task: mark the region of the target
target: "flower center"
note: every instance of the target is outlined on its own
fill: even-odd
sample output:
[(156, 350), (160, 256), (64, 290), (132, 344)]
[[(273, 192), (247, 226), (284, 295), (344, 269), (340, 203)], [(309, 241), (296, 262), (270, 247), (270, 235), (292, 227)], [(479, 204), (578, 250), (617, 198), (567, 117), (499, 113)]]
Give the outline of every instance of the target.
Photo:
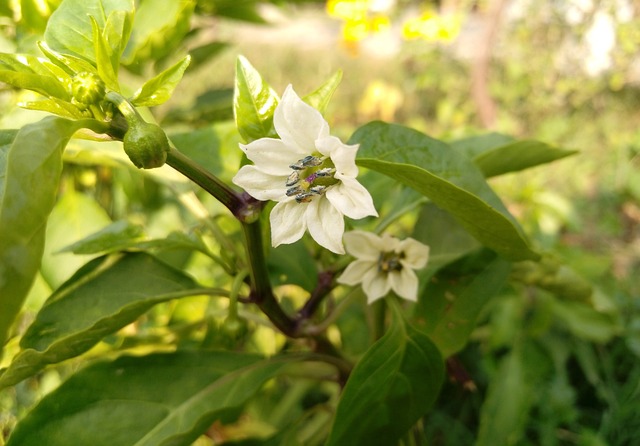
[(403, 268), (400, 262), (401, 259), (404, 258), (404, 253), (388, 252), (381, 252), (378, 261), (378, 271), (380, 272), (387, 273), (395, 271), (399, 271)]
[(294, 196), (297, 203), (306, 203), (310, 202), (317, 196), (323, 195), (329, 187), (339, 182), (334, 176), (336, 169), (332, 161), (327, 157), (321, 157), (310, 155), (299, 160), (295, 163), (289, 166), (292, 170), (285, 183), (287, 189), (286, 196)]

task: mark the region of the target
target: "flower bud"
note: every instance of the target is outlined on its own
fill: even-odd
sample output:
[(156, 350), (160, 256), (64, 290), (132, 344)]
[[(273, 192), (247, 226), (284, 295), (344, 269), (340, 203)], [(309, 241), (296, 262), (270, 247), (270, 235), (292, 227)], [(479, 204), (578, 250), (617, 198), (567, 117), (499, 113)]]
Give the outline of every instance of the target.
[(72, 102), (76, 104), (76, 105), (88, 107), (90, 105), (99, 103), (104, 98), (105, 92), (105, 85), (101, 78), (97, 74), (89, 72), (81, 72), (74, 77), (71, 83)]

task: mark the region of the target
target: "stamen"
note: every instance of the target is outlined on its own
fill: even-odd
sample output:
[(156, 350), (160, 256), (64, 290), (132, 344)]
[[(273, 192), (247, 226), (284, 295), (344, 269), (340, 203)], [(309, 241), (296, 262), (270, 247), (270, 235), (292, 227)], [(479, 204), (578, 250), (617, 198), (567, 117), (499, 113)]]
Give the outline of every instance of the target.
[(299, 180), (299, 174), (297, 171), (293, 171), (289, 176), (286, 181), (285, 186), (289, 187), (295, 185)]
[(297, 203), (306, 203), (311, 202), (314, 194), (309, 192), (305, 192), (298, 194), (295, 199)]
[(288, 196), (292, 196), (300, 193), (304, 193), (305, 191), (299, 186), (295, 186), (288, 189), (287, 188), (286, 195)]
[(401, 271), (403, 267), (401, 263), (400, 264), (400, 259), (404, 257), (404, 253), (399, 254), (394, 252), (382, 252), (379, 257), (378, 264), (378, 270), (381, 272), (388, 273), (394, 271)]
[(332, 175), (334, 172), (335, 174), (335, 168), (322, 168), (315, 172), (315, 175), (319, 177), (326, 177)]
[(308, 190), (314, 194), (320, 195), (324, 193), (327, 188), (328, 187), (324, 186), (318, 185), (320, 186), (313, 186)]

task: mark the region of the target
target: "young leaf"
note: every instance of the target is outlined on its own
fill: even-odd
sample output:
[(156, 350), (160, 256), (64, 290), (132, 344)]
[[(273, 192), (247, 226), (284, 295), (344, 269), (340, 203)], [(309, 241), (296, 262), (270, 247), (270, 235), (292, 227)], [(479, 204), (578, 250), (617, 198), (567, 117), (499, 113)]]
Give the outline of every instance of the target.
[(111, 51), (111, 61), (116, 71), (120, 63), (120, 59), (129, 40), (131, 34), (134, 14), (132, 10), (116, 10), (109, 13), (105, 24), (103, 34), (106, 42)]
[(299, 358), (274, 358), (265, 360), (258, 356), (231, 352), (184, 351), (167, 354), (155, 354), (139, 357), (122, 357), (113, 361), (93, 364), (78, 372), (47, 396), (19, 422), (8, 441), (6, 446), (67, 446), (71, 444), (99, 446), (126, 446), (190, 445), (217, 420), (238, 411), (266, 382), (281, 373), (286, 366)]
[[(110, 15), (113, 11), (123, 11), (133, 15), (134, 5), (134, 0), (64, 0), (51, 16), (44, 34), (45, 41), (50, 48), (61, 53), (76, 56), (92, 63), (96, 63), (96, 56), (94, 48), (94, 43), (91, 37), (93, 32), (91, 17), (97, 22), (99, 30), (103, 30)], [(120, 46), (127, 43), (123, 42)]]
[(123, 63), (127, 65), (137, 65), (149, 60), (157, 60), (167, 56), (176, 50), (190, 30), (190, 21), (197, 1), (191, 0), (168, 1), (164, 0), (146, 0), (141, 2), (136, 12), (130, 39), (123, 56)]
[(109, 45), (100, 29), (96, 19), (91, 16), (92, 32), (97, 70), (100, 77), (104, 82), (107, 88), (114, 91), (120, 91), (117, 76), (119, 64), (117, 60), (114, 66), (113, 59), (113, 51)]
[(79, 73), (86, 72), (97, 73), (96, 68), (88, 62), (78, 57), (66, 54), (62, 54), (53, 50), (44, 42), (38, 42), (38, 46), (51, 62), (66, 72), (68, 75), (73, 76)]
[(25, 89), (34, 91), (48, 97), (53, 97), (65, 100), (70, 100), (70, 95), (62, 82), (54, 76), (49, 76), (37, 74), (7, 70), (0, 70), (0, 81), (20, 89)]
[(6, 370), (0, 375), (0, 388), (13, 385), (40, 370), (47, 365), (74, 357), (86, 351), (104, 337), (131, 323), (154, 305), (174, 298), (193, 295), (197, 286), (191, 278), (145, 253), (127, 253), (101, 257), (88, 263), (58, 289), (47, 301), (25, 333), (20, 343), (21, 351)]
[(125, 220), (120, 220), (109, 225), (96, 232), (61, 249), (59, 252), (71, 252), (75, 254), (90, 254), (120, 251), (130, 247), (141, 239), (144, 234), (143, 227), (139, 225), (135, 225)]
[(577, 151), (557, 148), (542, 142), (533, 140), (526, 140), (516, 141), (504, 135), (493, 133), (486, 135), (473, 137), (451, 143), (452, 147), (460, 149), (471, 158), (482, 171), (486, 177), (490, 177), (518, 171), (557, 160), (577, 153)]
[(443, 379), (444, 367), (440, 353), (427, 336), (414, 329), (404, 321), (398, 309), (393, 305), (393, 322), (388, 332), (369, 349), (353, 370), (345, 387), (336, 411), (334, 424), (326, 446), (339, 446), (347, 444), (370, 445), (394, 445), (416, 421), (427, 412), (436, 399)]
[(331, 76), (328, 80), (312, 93), (304, 97), (304, 101), (324, 114), (333, 94), (339, 85), (342, 78), (342, 71), (339, 70)]
[(234, 93), (234, 115), (237, 128), (245, 143), (264, 137), (272, 137), (276, 135), (273, 125), (273, 115), (280, 98), (263, 79), (256, 69), (243, 56), (239, 56), (236, 63), (236, 73)]
[(167, 101), (171, 96), (175, 88), (182, 78), (185, 71), (189, 65), (191, 57), (187, 55), (184, 59), (174, 65), (148, 81), (135, 93), (131, 101), (135, 106), (154, 106), (159, 105)]
[(20, 309), (39, 268), (44, 245), (46, 221), (55, 202), (62, 165), (62, 152), (73, 133), (83, 127), (84, 121), (71, 121), (56, 117), (47, 117), (39, 122), (27, 125), (18, 131), (6, 154), (6, 162), (3, 167), (2, 185), (0, 185), (0, 263), (0, 342), (0, 349), (7, 338), (11, 326)]
[(443, 280), (431, 281), (423, 294), (424, 298), (420, 300), (414, 316), (425, 326), (421, 328), (438, 347), (445, 358), (461, 350), (465, 346), (472, 331), (475, 327), (477, 317), (489, 299), (497, 294), (507, 282), (511, 268), (511, 263), (499, 257), (491, 261), (483, 257), (479, 261), (484, 267), (478, 272), (467, 277), (459, 277), (460, 268), (454, 268), (456, 275), (452, 280), (448, 280), (445, 270)]
[(417, 131), (405, 127), (379, 122), (373, 122), (358, 129), (351, 138), (350, 143), (360, 143), (357, 164), (387, 175), (429, 197), (436, 205), (452, 214), (465, 229), (482, 243), (509, 259), (515, 260), (536, 259), (540, 256), (532, 250), (517, 221), (512, 217), (498, 197), (486, 182), (482, 174), (472, 162), (442, 142), (429, 137)]
[(18, 103), (21, 107), (26, 109), (44, 111), (60, 116), (73, 119), (79, 119), (87, 116), (78, 108), (78, 107), (68, 102), (55, 98), (49, 98), (44, 100), (23, 102)]

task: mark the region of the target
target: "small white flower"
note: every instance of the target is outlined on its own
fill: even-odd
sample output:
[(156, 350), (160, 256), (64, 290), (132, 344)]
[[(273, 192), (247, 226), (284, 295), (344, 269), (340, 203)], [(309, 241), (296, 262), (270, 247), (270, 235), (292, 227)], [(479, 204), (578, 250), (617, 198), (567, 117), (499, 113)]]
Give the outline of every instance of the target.
[(322, 246), (338, 254), (344, 254), (342, 239), (344, 231), (343, 215), (355, 219), (378, 215), (369, 192), (356, 180), (358, 169), (355, 163), (355, 156), (359, 145), (347, 145), (329, 134), (329, 127), (320, 112), (300, 99), (291, 86), (288, 86), (274, 113), (274, 127), (280, 139), (262, 138), (240, 147), (254, 164), (243, 166), (233, 179), (234, 183), (245, 190), (256, 199), (278, 201), (270, 214), (272, 246), (298, 241), (307, 229), (313, 238)]
[(344, 240), (347, 252), (357, 258), (345, 270), (341, 276), (337, 279), (339, 283), (353, 286), (361, 283), (363, 290), (367, 296), (368, 304), (388, 294), (391, 289), (399, 296), (412, 301), (417, 301), (418, 279), (413, 270), (423, 268), (427, 264), (429, 253), (429, 247), (411, 238), (401, 240), (386, 234), (381, 237), (371, 233), (362, 231), (352, 231), (344, 234)]

